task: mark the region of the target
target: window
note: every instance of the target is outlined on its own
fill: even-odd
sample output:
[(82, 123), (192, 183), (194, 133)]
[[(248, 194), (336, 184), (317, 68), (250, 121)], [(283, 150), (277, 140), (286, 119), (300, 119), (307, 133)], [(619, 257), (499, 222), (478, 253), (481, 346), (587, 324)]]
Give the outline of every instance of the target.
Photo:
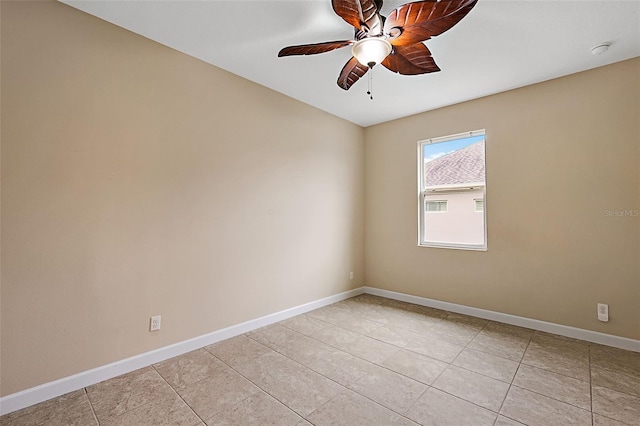
[(477, 250), (487, 250), (486, 216), (485, 135), (484, 130), (420, 141), (418, 145), (419, 160), (418, 165), (418, 209), (418, 242), (419, 246)]
[(427, 199), (426, 204), (426, 212), (446, 212), (447, 210), (447, 200), (429, 201)]

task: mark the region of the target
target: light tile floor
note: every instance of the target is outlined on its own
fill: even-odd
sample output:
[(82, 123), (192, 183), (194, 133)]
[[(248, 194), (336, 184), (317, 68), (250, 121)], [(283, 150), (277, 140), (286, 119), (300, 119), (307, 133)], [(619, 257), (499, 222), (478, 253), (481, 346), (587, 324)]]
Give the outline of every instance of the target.
[(368, 295), (361, 295), (133, 372), (1, 417), (0, 425), (269, 425), (497, 425), (640, 425), (640, 354), (526, 329)]

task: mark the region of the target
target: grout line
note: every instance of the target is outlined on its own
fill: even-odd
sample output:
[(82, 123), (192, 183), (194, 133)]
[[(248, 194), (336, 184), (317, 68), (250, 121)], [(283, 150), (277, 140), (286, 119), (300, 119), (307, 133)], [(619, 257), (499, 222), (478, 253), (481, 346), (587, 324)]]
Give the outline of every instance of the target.
[[(342, 392), (348, 388), (341, 384), (329, 378), (307, 366), (299, 362), (280, 352), (275, 348), (262, 343), (245, 333), (240, 336), (244, 336), (280, 355), (300, 366), (333, 382), (343, 388)], [(295, 414), (308, 421), (303, 415), (299, 413), (268, 391), (243, 374), (234, 367), (229, 364), (228, 363), (212, 354), (214, 357), (222, 362), (238, 374), (267, 394), (276, 400), (288, 409), (295, 413)], [(303, 336), (303, 334), (294, 330), (288, 329)], [(256, 359), (261, 357), (266, 354), (262, 354), (252, 359)], [(326, 403), (333, 399), (336, 395), (324, 403)]]
[(498, 418), (496, 418), (496, 423), (494, 423), (494, 426), (497, 422), (500, 416), (504, 417), (505, 418), (509, 419), (519, 424), (519, 425), (526, 426), (528, 426), (518, 420), (503, 414), (498, 414)]
[[(142, 407), (146, 406), (154, 402), (150, 400), (141, 405), (137, 407), (132, 408), (121, 413), (113, 415), (114, 416), (109, 416), (109, 420), (120, 418), (130, 412), (138, 410)], [(144, 368), (137, 369), (125, 374), (130, 374), (135, 373), (147, 368), (148, 367), (142, 367)], [(164, 382), (164, 378), (154, 369), (153, 370)], [(125, 406), (133, 396), (130, 394), (126, 401)], [(171, 386), (169, 385), (170, 389), (175, 392)], [(85, 392), (87, 392), (87, 396), (88, 398), (88, 393), (85, 386)], [(94, 415), (95, 415), (95, 411), (93, 411)], [(91, 409), (93, 410), (93, 405)], [(96, 419), (97, 421), (97, 416)]]
[(590, 404), (590, 408), (592, 420), (592, 425), (595, 425), (595, 417), (593, 409), (593, 393), (592, 372), (592, 368), (591, 357), (592, 349), (591, 351), (591, 346), (590, 344), (588, 349), (589, 359), (589, 386)]
[(504, 406), (504, 404), (506, 401), (507, 397), (511, 391), (511, 390), (513, 386), (513, 381), (520, 367), (520, 364), (519, 364), (515, 374), (510, 384), (509, 383), (509, 387), (506, 392), (502, 402), (498, 410), (498, 414), (500, 414)]
[[(285, 357), (295, 363), (335, 383), (344, 389), (340, 392), (342, 393), (346, 390), (347, 391), (353, 392), (375, 404), (400, 416), (413, 422), (414, 421), (410, 419), (403, 414), (374, 400), (369, 397), (358, 392), (352, 389), (347, 386), (342, 384), (320, 372), (292, 358), (285, 354), (280, 352), (277, 348), (268, 346), (258, 341), (250, 336), (245, 336), (250, 338), (260, 344)], [(421, 393), (411, 405), (412, 407), (418, 399), (423, 395), (430, 386), (411, 378), (409, 378), (416, 382), (425, 385), (426, 389)], [(289, 330), (306, 337), (310, 337), (288, 327), (284, 327)], [(377, 367), (378, 365), (367, 360), (362, 360)], [(332, 400), (340, 394), (337, 394), (322, 405), (327, 403)], [(366, 375), (370, 373), (366, 373), (356, 380), (356, 382)], [(388, 370), (393, 372), (393, 370), (390, 370), (383, 366), (378, 366), (380, 367)], [(303, 418), (307, 421), (309, 420), (303, 416)], [(324, 344), (326, 342), (317, 341)], [(335, 349), (345, 352), (338, 348), (337, 348)], [(315, 412), (319, 407), (312, 411)], [(249, 378), (245, 377), (247, 380), (251, 380)], [(254, 384), (259, 387), (255, 382)], [(333, 347), (333, 346), (327, 344), (327, 345)], [(327, 323), (333, 325), (335, 324)], [(292, 409), (288, 407), (288, 405), (287, 408)], [(240, 372), (237, 373), (241, 374)]]
[[(513, 380), (514, 381), (521, 366), (525, 366), (529, 368), (539, 369), (566, 377), (583, 382), (586, 382), (580, 379), (560, 373), (544, 368), (531, 365), (523, 363), (524, 356), (529, 348), (533, 339), (533, 335), (539, 331), (535, 331), (531, 336), (522, 357), (517, 370), (513, 377), (509, 391), (514, 386), (529, 392), (537, 394), (542, 396), (574, 407), (582, 410), (587, 411), (592, 414), (592, 420), (593, 418), (593, 413), (592, 408), (593, 402), (591, 394), (592, 393), (591, 380), (591, 373), (589, 376), (590, 402), (591, 409), (588, 410), (584, 408), (562, 400), (553, 397), (549, 395), (542, 394), (542, 393), (513, 384)], [(590, 373), (591, 369), (590, 358), (591, 360), (590, 351), (590, 345), (591, 345), (588, 341), (589, 345), (589, 373)], [(503, 403), (504, 406), (504, 400)]]
[[(197, 413), (177, 391), (160, 373), (156, 368), (155, 365), (151, 365), (151, 367), (161, 378), (169, 387), (184, 403), (193, 413), (196, 417), (200, 419), (202, 423), (206, 425), (206, 421)], [(200, 382), (196, 382), (191, 385), (195, 385)]]
[[(423, 382), (415, 378), (394, 370), (384, 365), (366, 359), (354, 354), (347, 352), (343, 349), (318, 339), (312, 335), (316, 332), (305, 336), (313, 339), (322, 344), (328, 345), (329, 346), (363, 361), (391, 372), (402, 376), (416, 382), (427, 386), (427, 389), (433, 385), (431, 384)], [(359, 338), (366, 337), (393, 347), (397, 348), (398, 350), (381, 362), (383, 362), (390, 358), (402, 350), (405, 350), (436, 361), (449, 364), (447, 362), (412, 351), (404, 347), (395, 345), (355, 331), (344, 328), (330, 322), (318, 319), (318, 320), (326, 323), (331, 326), (337, 327), (353, 333), (359, 334)], [(283, 324), (283, 326), (293, 331), (295, 330)], [(379, 323), (379, 327), (380, 327), (386, 324)], [(360, 316), (358, 312), (354, 315)], [(426, 390), (425, 391), (419, 396), (422, 396)], [(434, 383), (437, 378), (432, 381)], [(441, 372), (438, 376), (443, 373)], [(416, 403), (414, 402), (412, 406)]]
[[(353, 354), (331, 344), (320, 340), (309, 334), (309, 337), (319, 342), (327, 345), (361, 360), (407, 378), (418, 383), (423, 384), (430, 388), (432, 384), (425, 383), (415, 378), (394, 370), (388, 367)], [(360, 335), (359, 338), (366, 337), (393, 347), (398, 348), (396, 352), (385, 359), (385, 361), (393, 356), (401, 350), (405, 350), (436, 361), (448, 364), (448, 362), (413, 351), (405, 347), (392, 344), (376, 338), (341, 327), (340, 325), (327, 322), (328, 324)], [(378, 328), (390, 325), (362, 317), (366, 320), (378, 323)], [(418, 335), (420, 333), (401, 327), (397, 327), (403, 330)], [(361, 317), (361, 312), (356, 312), (354, 315)], [(438, 376), (443, 373), (441, 372)]]
[[(437, 361), (442, 362), (449, 365), (445, 369), (438, 374), (431, 384), (424, 383), (419, 381), (414, 378), (386, 367), (376, 363), (372, 363), (395, 373), (424, 384), (428, 386), (433, 387), (433, 382), (434, 384), (443, 373), (451, 366), (457, 367), (473, 373), (481, 375), (485, 377), (505, 383), (508, 383), (496, 378), (464, 367), (458, 366), (454, 364), (455, 361), (482, 331), (486, 329), (487, 325), (491, 322), (488, 320), (484, 320), (484, 324), (478, 329), (470, 340), (466, 344), (462, 345), (448, 341), (445, 342), (458, 346), (462, 346), (462, 350), (457, 354), (451, 362), (446, 361), (432, 357), (416, 351), (388, 343), (372, 337), (364, 335), (363, 336), (372, 338), (373, 339), (405, 350)], [(409, 308), (413, 305), (409, 302), (399, 302), (404, 303), (411, 306), (406, 307), (387, 305), (381, 304), (376, 306), (380, 306), (387, 307), (393, 309), (398, 309), (404, 311), (413, 312), (419, 314), (424, 314), (418, 310), (415, 311)], [(520, 363), (520, 361), (514, 361), (513, 359), (507, 358), (489, 353), (481, 350), (469, 348), (469, 350), (475, 350), (475, 351), (505, 359), (511, 361)], [(391, 327), (396, 327), (409, 332), (419, 335), (420, 333), (410, 329), (395, 325)], [(432, 324), (429, 330), (444, 322), (447, 318), (440, 318), (438, 322)], [(527, 348), (530, 343), (534, 334), (535, 334), (535, 330), (532, 331), (527, 342)], [(446, 313), (448, 318), (452, 312), (444, 310), (440, 310)], [(526, 351), (526, 346), (525, 350), (520, 358), (521, 361)], [(356, 312), (355, 315), (360, 316), (361, 312)], [(388, 325), (390, 324), (379, 323), (381, 326)], [(422, 305), (415, 305), (416, 307), (420, 307)], [(459, 314), (458, 315), (467, 316), (469, 315)], [(514, 326), (514, 327), (525, 328), (525, 327)], [(332, 325), (340, 327), (339, 325), (333, 324)], [(512, 383), (515, 373), (511, 380)], [(465, 327), (464, 323), (461, 327)], [(369, 320), (372, 321), (378, 322), (374, 320)], [(335, 346), (328, 344), (333, 347)], [(338, 348), (336, 349), (343, 350)], [(366, 360), (364, 361), (371, 362)], [(505, 396), (506, 399), (506, 393)], [(504, 397), (503, 400), (504, 403)]]
[(451, 393), (442, 389), (431, 386), (428, 387), (431, 388), (439, 392), (441, 392), (466, 403), (470, 404), (496, 415), (496, 421), (498, 416), (500, 415), (499, 411), (495, 411), (479, 404), (468, 400), (460, 396)]
[(311, 422), (306, 418), (308, 417), (312, 416), (311, 415), (319, 410), (333, 400), (341, 395), (342, 395), (343, 391), (328, 399), (326, 402), (323, 403), (308, 414), (307, 417), (303, 417), (303, 419), (309, 422)]
[(511, 391), (512, 387), (514, 386), (513, 383), (520, 369), (523, 364), (522, 363), (524, 356), (529, 348), (530, 345), (533, 338), (534, 332), (530, 336), (524, 351), (521, 357), (515, 372), (512, 378), (507, 391), (498, 411), (499, 414), (502, 410), (507, 397)]
[[(303, 416), (288, 406), (283, 402), (263, 389), (255, 383), (245, 377), (246, 380), (253, 384), (262, 392), (272, 398), (292, 413), (299, 417), (299, 418), (308, 422), (308, 420)], [(228, 366), (232, 369), (241, 375), (241, 374), (230, 366)], [(332, 397), (329, 401), (333, 399)]]
[(432, 386), (428, 385), (427, 385), (425, 390), (412, 402), (406, 410), (404, 415), (402, 414), (400, 415), (404, 417), (412, 422), (418, 423), (419, 422), (413, 420), (407, 416), (406, 416), (417, 403), (426, 393), (428, 390), (432, 388)]
[(97, 425), (99, 426), (100, 424), (100, 423), (95, 412), (95, 410), (92, 403), (90, 398), (89, 397), (88, 392), (86, 387), (83, 388), (86, 397), (90, 405), (91, 410)]
[(522, 390), (542, 396), (549, 399), (562, 403), (589, 413), (591, 413), (592, 412), (588, 409), (583, 408), (568, 402), (560, 400), (551, 396), (543, 394), (539, 392), (519, 386), (515, 384), (511, 386)]
[[(332, 345), (314, 338), (310, 335), (306, 337), (310, 337), (319, 342), (335, 348), (339, 350), (362, 360), (373, 365), (378, 366), (389, 371), (407, 378), (418, 383), (425, 385), (426, 389), (416, 398), (407, 410), (407, 412), (411, 409), (424, 393), (426, 393), (429, 388), (433, 388), (438, 390), (451, 396), (486, 410), (491, 412), (496, 413), (496, 420), (499, 413), (477, 404), (455, 395), (449, 393), (441, 389), (435, 388), (431, 385), (421, 382), (412, 377), (410, 377), (386, 367), (358, 357)], [(400, 348), (398, 349), (403, 349), (434, 360), (447, 364), (447, 367), (441, 372), (438, 375), (434, 380), (433, 383), (441, 376), (452, 363), (434, 358), (405, 348), (394, 345), (391, 345)], [(371, 399), (367, 396), (353, 390), (354, 389), (346, 388), (352, 391), (363, 397), (364, 397), (377, 404), (408, 419), (408, 417), (406, 417), (402, 414)], [(393, 309), (407, 310), (401, 307), (396, 306), (382, 305), (378, 306), (384, 306)], [(485, 328), (489, 321), (486, 321), (482, 328), (474, 335), (474, 339), (477, 334), (478, 334)], [(412, 330), (406, 329), (402, 327), (397, 327), (403, 330), (419, 335), (421, 333), (417, 333)], [(459, 352), (461, 353), (471, 342), (472, 338), (466, 345), (455, 345), (458, 346), (462, 346), (463, 349)], [(371, 321), (378, 322), (380, 326), (389, 325), (367, 318), (363, 318)], [(361, 333), (355, 332), (351, 330), (345, 329), (345, 330), (353, 332), (362, 336), (369, 337)], [(443, 321), (445, 319), (441, 319), (437, 323), (433, 324), (432, 327)], [(318, 374), (322, 375), (328, 379), (333, 381), (334, 380), (318, 372)], [(291, 330), (299, 334), (304, 335), (296, 331), (285, 326), (286, 328)], [(353, 314), (361, 317), (360, 312), (357, 312)], [(328, 324), (342, 328), (338, 325), (331, 323)], [(311, 367), (300, 364), (305, 367), (311, 369)], [(449, 311), (442, 311), (445, 312), (449, 315)], [(382, 342), (388, 344), (390, 343), (384, 342)], [(409, 303), (407, 302), (401, 302), (404, 303)], [(377, 339), (373, 338), (375, 340), (379, 340)]]

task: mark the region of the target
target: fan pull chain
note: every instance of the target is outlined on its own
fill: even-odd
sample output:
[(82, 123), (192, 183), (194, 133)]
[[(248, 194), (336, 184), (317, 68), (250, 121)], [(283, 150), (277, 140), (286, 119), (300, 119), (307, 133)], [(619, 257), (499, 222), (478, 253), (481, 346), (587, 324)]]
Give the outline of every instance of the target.
[(368, 88), (367, 95), (369, 95), (370, 99), (373, 100), (372, 90), (373, 70), (373, 68), (372, 67), (369, 71)]

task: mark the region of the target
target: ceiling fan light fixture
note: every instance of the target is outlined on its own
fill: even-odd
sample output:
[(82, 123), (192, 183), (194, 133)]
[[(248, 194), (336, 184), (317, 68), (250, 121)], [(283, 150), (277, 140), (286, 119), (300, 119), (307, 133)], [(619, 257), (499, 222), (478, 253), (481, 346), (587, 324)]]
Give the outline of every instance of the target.
[(368, 66), (371, 68), (375, 65), (381, 62), (391, 53), (392, 47), (388, 40), (382, 37), (369, 37), (360, 40), (355, 43), (352, 48), (352, 55), (363, 65)]
[(313, 55), (331, 51), (348, 46), (352, 46), (352, 55), (343, 67), (338, 77), (337, 86), (346, 91), (365, 74), (373, 75), (367, 72), (379, 63), (392, 72), (404, 75), (418, 75), (440, 71), (431, 53), (423, 42), (448, 30), (466, 16), (479, 0), (437, 0), (413, 1), (397, 7), (386, 17), (380, 14), (384, 0), (331, 0), (333, 11), (354, 29), (354, 39), (289, 46), (280, 50), (277, 56)]

